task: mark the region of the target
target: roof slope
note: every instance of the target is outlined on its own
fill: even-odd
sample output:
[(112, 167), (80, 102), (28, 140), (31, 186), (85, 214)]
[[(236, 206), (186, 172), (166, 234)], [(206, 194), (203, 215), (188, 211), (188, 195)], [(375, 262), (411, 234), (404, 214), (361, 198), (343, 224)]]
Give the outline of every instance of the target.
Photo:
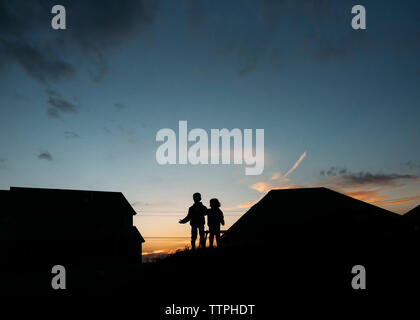
[(7, 198), (11, 209), (13, 207), (13, 211), (23, 215), (39, 215), (43, 216), (56, 215), (102, 215), (127, 215), (131, 216), (137, 214), (121, 192), (86, 191), (80, 190), (50, 189), (10, 187), (10, 191), (1, 191), (0, 196), (3, 198)]
[(262, 199), (245, 213), (226, 233), (223, 238), (228, 241), (242, 241), (246, 239), (271, 240), (281, 238), (293, 238), (317, 234), (318, 235), (362, 234), (374, 231), (383, 231), (393, 223), (398, 221), (402, 218), (397, 214), (336, 192), (326, 188), (303, 188), (296, 189), (272, 190)]

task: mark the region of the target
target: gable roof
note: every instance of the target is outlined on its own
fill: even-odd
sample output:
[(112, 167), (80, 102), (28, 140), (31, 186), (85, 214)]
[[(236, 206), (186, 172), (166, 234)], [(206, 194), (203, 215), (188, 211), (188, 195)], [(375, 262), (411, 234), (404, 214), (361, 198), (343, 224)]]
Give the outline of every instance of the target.
[(401, 216), (389, 211), (325, 188), (302, 188), (294, 189), (271, 190), (267, 195), (251, 208), (227, 231), (223, 237), (224, 241), (235, 238), (237, 242), (248, 238), (259, 239), (270, 239), (281, 237), (292, 237), (316, 233), (320, 235), (338, 233), (359, 234), (389, 225), (394, 221), (400, 220)]
[(68, 215), (72, 216), (77, 215), (123, 215), (132, 216), (137, 213), (131, 206), (121, 192), (86, 191), (81, 190), (52, 189), (11, 187), (9, 191), (1, 191), (0, 198), (7, 199), (8, 205), (15, 212), (22, 215), (40, 215), (44, 216), (55, 215)]

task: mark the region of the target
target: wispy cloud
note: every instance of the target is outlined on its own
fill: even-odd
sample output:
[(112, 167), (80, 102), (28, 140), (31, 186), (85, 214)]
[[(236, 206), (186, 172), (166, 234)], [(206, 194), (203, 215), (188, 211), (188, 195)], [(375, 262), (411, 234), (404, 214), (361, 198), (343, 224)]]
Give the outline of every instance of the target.
[(237, 208), (240, 209), (247, 209), (253, 206), (257, 201), (251, 201), (243, 203), (237, 205)]
[(300, 164), (306, 156), (307, 155), (306, 150), (299, 158), (292, 167), (284, 176), (284, 177), (288, 177)]
[(370, 203), (374, 203), (380, 201), (386, 200), (388, 196), (382, 195), (380, 195), (378, 191), (374, 190), (368, 190), (362, 191), (364, 190), (360, 191), (348, 192), (343, 192), (347, 195), (353, 198), (364, 201)]
[(271, 190), (291, 189), (294, 188), (300, 188), (303, 187), (297, 184), (291, 184), (280, 186), (273, 185), (265, 182), (259, 182), (252, 185), (251, 188), (261, 193), (265, 193)]
[(61, 96), (61, 94), (56, 91), (51, 89), (47, 89), (46, 91), (48, 95), (48, 104), (50, 105), (47, 111), (47, 113), (50, 117), (55, 118), (59, 118), (62, 113), (70, 114), (74, 114), (78, 113), (78, 110), (76, 105), (68, 101)]
[(301, 163), (305, 158), (307, 154), (306, 150), (287, 172), (284, 176), (279, 172), (275, 172), (270, 178), (270, 182), (261, 181), (251, 185), (251, 188), (261, 193), (265, 193), (271, 190), (278, 189), (298, 188), (300, 186), (296, 184), (290, 183), (290, 179), (287, 177), (291, 174), (298, 168)]
[(277, 172), (275, 173), (274, 173), (270, 179), (271, 180), (276, 180), (280, 178), (281, 177), (281, 173)]
[(395, 205), (408, 202), (416, 201), (420, 200), (420, 195), (408, 197), (390, 199), (388, 195), (382, 194), (377, 190), (366, 190), (368, 191), (345, 192), (345, 194), (356, 199), (364, 201), (372, 204), (379, 205), (385, 205), (383, 206), (391, 205)]
[(420, 200), (420, 194), (419, 196), (415, 196), (402, 198), (398, 199), (389, 199), (381, 201), (380, 200), (380, 204), (387, 205), (392, 205), (409, 202), (413, 201)]

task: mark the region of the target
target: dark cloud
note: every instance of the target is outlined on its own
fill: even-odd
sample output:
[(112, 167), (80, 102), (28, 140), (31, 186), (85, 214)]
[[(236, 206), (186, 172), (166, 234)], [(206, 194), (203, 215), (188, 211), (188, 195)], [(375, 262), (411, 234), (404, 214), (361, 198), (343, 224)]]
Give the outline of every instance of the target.
[(4, 55), (10, 59), (15, 60), (24, 70), (28, 75), (44, 83), (45, 83), (49, 80), (57, 80), (69, 78), (74, 75), (75, 71), (73, 66), (57, 57), (49, 54), (47, 49), (43, 52), (44, 48), (40, 48), (18, 41), (0, 41), (0, 51), (3, 51)]
[(66, 139), (75, 139), (80, 138), (80, 135), (72, 131), (65, 131), (64, 134)]
[(49, 97), (48, 103), (52, 106), (54, 107), (61, 112), (66, 113), (77, 113), (77, 109), (75, 105), (61, 98), (57, 97)]
[(52, 161), (53, 159), (52, 155), (47, 151), (43, 151), (45, 152), (41, 152), (37, 157), (42, 160)]
[[(52, 0), (37, 0), (33, 1), (19, 0), (12, 1), (0, 0), (0, 58), (3, 63), (13, 62), (20, 66), (28, 75), (42, 82), (46, 83), (71, 77), (76, 73), (75, 65), (83, 62), (94, 80), (98, 80), (105, 75), (108, 69), (106, 56), (110, 51), (114, 50), (138, 30), (143, 30), (153, 22), (158, 10), (158, 1), (126, 0), (103, 0), (99, 3), (93, 0), (77, 1), (63, 0), (59, 3), (65, 6), (67, 15), (67, 29), (58, 31), (52, 29), (50, 23), (52, 18), (51, 9), (57, 2)], [(79, 57), (79, 61), (75, 61), (75, 57)]]
[(323, 176), (327, 176), (331, 177), (332, 176), (343, 175), (347, 173), (347, 169), (345, 168), (337, 167), (333, 166), (327, 170), (321, 170), (320, 175)]
[[(196, 34), (196, 39), (204, 39), (209, 50), (214, 53), (234, 58), (238, 62), (235, 71), (238, 76), (246, 76), (254, 70), (266, 59), (275, 66), (289, 63), (298, 57), (311, 58), (318, 62), (330, 61), (348, 57), (356, 51), (374, 47), (379, 50), (394, 48), (411, 52), (419, 48), (420, 33), (408, 32), (394, 25), (387, 34), (384, 26), (378, 26), (381, 30), (370, 36), (365, 32), (353, 32), (350, 28), (350, 10), (355, 1), (311, 0), (250, 0), (241, 2), (245, 11), (249, 11), (250, 16), (238, 16), (238, 3), (191, 0), (184, 0), (182, 16)], [(12, 1), (0, 0), (0, 72), (6, 74), (4, 66), (12, 62), (18, 65), (30, 76), (44, 83), (50, 83), (57, 80), (67, 79), (84, 70), (89, 73), (94, 81), (99, 81), (109, 73), (108, 55), (131, 39), (141, 37), (153, 24), (160, 11), (161, 1), (131, 0), (103, 0), (99, 3), (95, 0), (76, 1), (68, 0), (59, 1), (66, 7), (68, 30), (53, 31), (50, 25), (51, 17), (51, 7), (57, 3), (52, 0), (16, 0)], [(293, 32), (291, 43), (287, 43), (283, 40), (291, 37), (281, 35)], [(279, 45), (288, 49), (280, 53), (275, 51)], [(289, 23), (291, 31), (285, 29)]]
[(327, 170), (323, 170), (320, 172), (321, 176), (331, 177), (330, 183), (331, 183), (337, 186), (346, 188), (349, 187), (379, 186), (394, 186), (398, 185), (399, 181), (404, 180), (419, 180), (420, 177), (416, 175), (391, 173), (391, 174), (378, 173), (374, 174), (366, 171), (361, 171), (357, 173), (353, 173), (344, 168), (332, 167)]
[(390, 174), (374, 174), (367, 172), (360, 172), (358, 173), (354, 173), (342, 175), (340, 177), (343, 184), (346, 185), (394, 185), (400, 180), (417, 180), (419, 177), (415, 175), (403, 174), (398, 174), (394, 173)]
[(2, 169), (6, 167), (6, 159), (4, 158), (0, 158), (0, 169)]
[(47, 110), (47, 114), (52, 118), (59, 118), (59, 111), (57, 109), (53, 108), (48, 108)]
[(48, 101), (47, 101), (50, 106), (47, 110), (47, 113), (50, 117), (55, 118), (59, 118), (61, 113), (72, 114), (76, 114), (78, 111), (77, 106), (63, 98), (60, 93), (50, 89), (47, 89), (46, 91), (48, 95)]

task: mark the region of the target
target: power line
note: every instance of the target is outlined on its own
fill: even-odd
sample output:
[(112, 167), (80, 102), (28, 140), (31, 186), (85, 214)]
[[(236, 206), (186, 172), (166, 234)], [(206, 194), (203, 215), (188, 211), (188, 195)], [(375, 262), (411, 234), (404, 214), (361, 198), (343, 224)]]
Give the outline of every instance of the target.
[(145, 236), (142, 238), (151, 239), (169, 239), (167, 238), (172, 239), (188, 239), (192, 237), (189, 236), (181, 236), (177, 237), (173, 236), (165, 237), (167, 236)]
[[(179, 217), (182, 215), (165, 214), (141, 214), (141, 213), (136, 217), (176, 217), (174, 218)], [(224, 216), (240, 216), (243, 214), (226, 214)]]
[[(186, 213), (189, 211), (187, 210), (135, 210), (135, 211), (140, 213), (144, 212), (151, 213), (166, 213), (170, 212), (175, 213)], [(241, 212), (241, 213), (245, 211), (243, 210), (224, 210), (224, 212)]]

